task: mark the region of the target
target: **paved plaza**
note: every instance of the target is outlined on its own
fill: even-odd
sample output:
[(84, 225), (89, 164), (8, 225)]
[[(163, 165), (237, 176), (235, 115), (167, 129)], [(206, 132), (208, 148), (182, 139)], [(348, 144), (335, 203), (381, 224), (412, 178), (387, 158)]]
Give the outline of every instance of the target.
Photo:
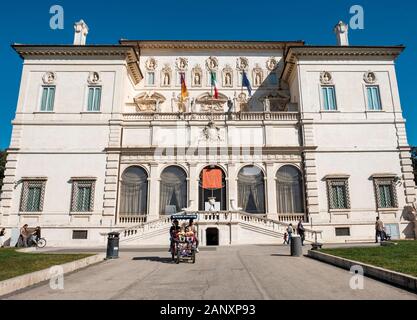
[(289, 256), (289, 247), (259, 245), (229, 247), (203, 248), (198, 255), (196, 264), (187, 263), (173, 264), (170, 260), (169, 254), (165, 248), (133, 249), (122, 251), (119, 259), (104, 262), (65, 276), (64, 290), (52, 290), (48, 283), (29, 288), (10, 296), (4, 297), (6, 299), (89, 299), (165, 299), (169, 300), (190, 299), (204, 300), (209, 299), (229, 300), (234, 299), (262, 300), (267, 299), (399, 299), (417, 299), (417, 295), (365, 277), (364, 290), (351, 290), (349, 284), (351, 274), (346, 271), (305, 257), (297, 258)]

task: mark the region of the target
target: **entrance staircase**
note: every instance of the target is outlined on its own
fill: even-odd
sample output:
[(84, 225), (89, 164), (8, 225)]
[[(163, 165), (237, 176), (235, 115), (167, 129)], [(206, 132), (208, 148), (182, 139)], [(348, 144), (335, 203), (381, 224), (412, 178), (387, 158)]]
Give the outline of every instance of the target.
[[(285, 222), (268, 219), (264, 217), (252, 215), (242, 212), (237, 212), (226, 211), (222, 212), (196, 212), (191, 215), (197, 215), (195, 222), (198, 228), (218, 226), (236, 226), (241, 229), (256, 234), (256, 239), (266, 238), (270, 239), (274, 237), (278, 241), (283, 239), (284, 235), (290, 222)], [(168, 243), (169, 235), (169, 231), (172, 222), (170, 216), (166, 216), (154, 221), (144, 222), (115, 230), (120, 233), (120, 242), (130, 245), (163, 245)], [(322, 237), (322, 232), (305, 228), (305, 242), (310, 243), (321, 241)], [(234, 232), (239, 229), (233, 228)], [(240, 244), (238, 240), (237, 243), (230, 244)], [(254, 240), (255, 245), (257, 240)]]

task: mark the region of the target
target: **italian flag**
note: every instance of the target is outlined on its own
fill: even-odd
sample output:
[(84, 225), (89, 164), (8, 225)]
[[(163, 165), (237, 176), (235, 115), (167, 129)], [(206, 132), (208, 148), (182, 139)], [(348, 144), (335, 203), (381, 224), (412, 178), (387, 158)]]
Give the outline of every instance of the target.
[(217, 99), (218, 99), (218, 90), (217, 85), (216, 74), (215, 72), (211, 72), (211, 82), (212, 90), (214, 90), (214, 98)]

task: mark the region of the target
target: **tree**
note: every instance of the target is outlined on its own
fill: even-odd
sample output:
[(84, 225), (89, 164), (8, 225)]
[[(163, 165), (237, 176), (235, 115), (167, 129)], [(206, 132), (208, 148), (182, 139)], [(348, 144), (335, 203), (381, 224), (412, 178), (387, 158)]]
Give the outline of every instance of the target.
[(415, 177), (415, 181), (417, 185), (417, 147), (412, 147), (411, 150), (412, 162), (413, 168), (413, 172)]
[(1, 191), (3, 183), (5, 169), (6, 163), (6, 159), (7, 155), (6, 151), (0, 151), (0, 191)]

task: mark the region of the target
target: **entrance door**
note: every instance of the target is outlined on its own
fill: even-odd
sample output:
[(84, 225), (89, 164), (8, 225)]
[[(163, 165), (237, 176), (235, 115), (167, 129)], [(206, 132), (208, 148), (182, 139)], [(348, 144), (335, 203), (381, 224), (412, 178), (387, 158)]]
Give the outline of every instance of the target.
[(218, 228), (207, 228), (206, 231), (206, 245), (209, 246), (218, 246), (219, 244), (219, 232)]
[(222, 169), (216, 166), (210, 166), (203, 169), (200, 175), (199, 186), (199, 211), (223, 211), (227, 210), (226, 205), (227, 201), (226, 196), (226, 182), (225, 175)]

